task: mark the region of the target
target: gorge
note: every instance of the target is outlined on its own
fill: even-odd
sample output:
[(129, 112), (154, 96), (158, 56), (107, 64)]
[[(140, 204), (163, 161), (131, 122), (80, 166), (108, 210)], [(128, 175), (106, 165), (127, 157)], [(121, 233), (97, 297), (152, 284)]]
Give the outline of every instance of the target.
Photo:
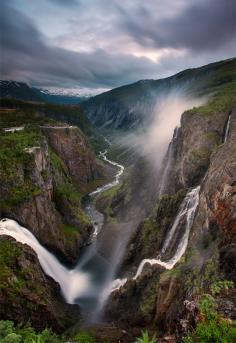
[(0, 183), (1, 199), (0, 243), (1, 261), (0, 319), (13, 321), (17, 324), (30, 322), (39, 331), (49, 326), (59, 334), (66, 331), (66, 340), (73, 340), (73, 334), (86, 330), (93, 335), (98, 343), (111, 342), (134, 343), (144, 330), (157, 335), (160, 342), (178, 342), (199, 341), (197, 337), (199, 325), (208, 325), (209, 319), (201, 306), (205, 299), (214, 303), (214, 322), (226, 324), (229, 334), (235, 325), (236, 239), (236, 125), (235, 58), (192, 70), (188, 70), (163, 80), (140, 82), (112, 90), (87, 100), (78, 106), (58, 106), (2, 98), (1, 119)]

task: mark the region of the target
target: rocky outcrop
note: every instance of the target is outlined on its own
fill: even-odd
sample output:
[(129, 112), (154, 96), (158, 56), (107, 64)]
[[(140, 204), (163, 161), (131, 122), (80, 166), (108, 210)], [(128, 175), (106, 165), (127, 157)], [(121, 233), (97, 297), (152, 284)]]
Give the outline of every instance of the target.
[[(66, 255), (65, 238), (63, 235), (61, 228), (61, 219), (60, 215), (56, 210), (53, 201), (53, 179), (51, 171), (49, 153), (49, 148), (47, 142), (44, 140), (40, 146), (33, 147), (25, 149), (25, 153), (29, 155), (30, 159), (30, 166), (28, 166), (28, 171), (29, 177), (35, 188), (35, 195), (27, 201), (24, 202), (13, 208), (9, 209), (5, 215), (13, 218), (27, 226), (40, 241), (45, 245), (56, 251)], [(24, 167), (22, 165), (22, 169), (18, 169), (20, 173), (19, 177), (24, 181), (25, 177), (26, 179)]]
[(85, 191), (88, 183), (102, 176), (96, 161), (95, 155), (90, 148), (87, 140), (83, 134), (78, 127), (74, 126), (43, 126), (42, 129), (43, 132), (46, 136), (51, 147), (61, 159), (67, 167), (68, 172), (73, 182), (78, 186), (81, 191)]
[(0, 319), (8, 320), (12, 320), (17, 324), (30, 322), (36, 330), (41, 330), (47, 327), (59, 332), (78, 321), (80, 317), (79, 306), (65, 304), (60, 294), (60, 287), (54, 280), (44, 274), (39, 263), (37, 256), (33, 250), (28, 246), (17, 242), (12, 238), (5, 236), (0, 236), (0, 250), (1, 254), (0, 269)]
[[(30, 147), (30, 142), (26, 148), (19, 147), (17, 153), (20, 157), (15, 163), (16, 167), (9, 164), (9, 177), (4, 170), (0, 170), (3, 181), (0, 185), (3, 196), (1, 200), (3, 205), (0, 211), (2, 217), (8, 217), (14, 219), (27, 228), (38, 238), (40, 242), (60, 258), (72, 263), (76, 262), (80, 249), (88, 238), (91, 231), (92, 226), (82, 208), (81, 199), (83, 195), (98, 184), (104, 182), (107, 176), (107, 172), (101, 161), (98, 163), (85, 137), (78, 128), (63, 124), (55, 126), (43, 126)], [(27, 140), (32, 133), (28, 130), (21, 132), (22, 139)], [(15, 179), (10, 175), (14, 167)]]
[[(135, 280), (130, 280), (122, 287), (111, 295), (107, 308), (107, 318), (111, 318), (125, 327), (129, 326), (144, 325), (148, 327), (155, 327), (160, 332), (175, 332), (178, 342), (182, 341), (181, 335), (194, 325), (199, 319), (197, 304), (202, 293), (209, 293), (212, 284), (218, 280), (230, 280), (235, 282), (236, 248), (235, 240), (236, 220), (236, 190), (235, 186), (236, 174), (236, 130), (236, 113), (235, 109), (228, 113), (222, 113), (216, 114), (211, 118), (189, 113), (183, 115), (179, 139), (176, 148), (176, 167), (170, 175), (170, 193), (174, 192), (173, 182), (178, 174), (180, 181), (176, 188), (190, 187), (201, 182), (200, 200), (197, 213), (191, 229), (188, 246), (184, 255), (172, 270), (168, 271), (161, 267), (146, 265), (142, 274)], [(164, 239), (167, 235), (176, 213), (171, 205), (175, 203), (179, 207), (177, 199), (173, 202), (175, 195), (169, 194), (162, 197), (152, 215), (141, 225), (131, 243), (127, 262), (130, 269), (139, 261), (139, 254), (144, 258), (156, 257)], [(233, 306), (235, 293), (233, 289), (224, 296), (220, 295), (216, 300), (219, 305), (218, 310), (224, 312), (225, 317), (234, 318)], [(193, 164), (190, 157), (194, 150), (205, 149), (209, 149), (209, 155), (204, 168), (199, 158)], [(195, 304), (196, 313), (189, 314), (185, 304), (191, 303)], [(227, 120), (230, 113), (231, 115), (230, 125), (228, 134), (225, 138)], [(222, 298), (227, 299), (228, 307), (224, 309)], [(218, 139), (212, 143), (212, 134)], [(125, 264), (123, 270), (128, 269)]]
[(178, 131), (173, 150), (173, 158), (171, 168), (170, 167), (171, 173), (165, 191), (166, 193), (173, 192), (181, 188), (193, 187), (199, 184), (203, 178), (210, 164), (211, 155), (217, 147), (222, 143), (225, 131), (225, 126), (228, 120), (229, 112), (214, 113), (209, 115), (203, 114), (196, 110), (184, 112), (181, 119), (181, 125)]

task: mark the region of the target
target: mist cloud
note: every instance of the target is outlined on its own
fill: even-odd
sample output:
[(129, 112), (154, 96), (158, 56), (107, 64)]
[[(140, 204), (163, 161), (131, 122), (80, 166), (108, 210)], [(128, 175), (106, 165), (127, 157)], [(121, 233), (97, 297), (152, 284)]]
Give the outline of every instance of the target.
[(140, 132), (129, 134), (121, 138), (120, 143), (126, 146), (132, 147), (142, 156), (147, 157), (155, 168), (160, 169), (164, 157), (167, 151), (170, 142), (173, 136), (174, 130), (175, 128), (180, 126), (180, 121), (182, 113), (187, 110), (201, 105), (207, 101), (207, 98), (195, 98), (188, 96), (185, 90), (177, 89), (162, 93), (162, 95), (157, 97), (156, 105), (152, 114), (151, 119), (143, 132)]

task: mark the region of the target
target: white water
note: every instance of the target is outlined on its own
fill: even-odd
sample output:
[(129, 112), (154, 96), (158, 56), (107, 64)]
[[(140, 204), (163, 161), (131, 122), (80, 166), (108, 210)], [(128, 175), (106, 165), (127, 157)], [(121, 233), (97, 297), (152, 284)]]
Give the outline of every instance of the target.
[(177, 126), (174, 131), (173, 139), (172, 139), (167, 152), (167, 160), (162, 174), (161, 179), (159, 190), (159, 196), (161, 196), (165, 190), (166, 185), (168, 176), (169, 176), (170, 169), (173, 159), (174, 147), (176, 139), (178, 134), (179, 129)]
[(62, 265), (57, 259), (54, 255), (49, 252), (42, 246), (31, 232), (25, 228), (19, 225), (16, 221), (8, 219), (2, 219), (0, 222), (0, 235), (6, 235), (10, 236), (14, 238), (19, 242), (29, 245), (36, 253), (38, 257), (40, 263), (42, 267), (46, 274), (50, 276), (56, 281), (60, 284), (62, 292), (65, 298), (68, 303), (72, 303), (75, 298), (79, 296), (82, 296), (88, 292), (91, 288), (90, 275), (75, 269), (73, 270), (69, 270)]
[[(19, 225), (16, 221), (8, 219), (2, 219), (0, 222), (0, 235), (7, 235), (13, 237), (18, 241), (31, 247), (36, 253), (40, 263), (45, 273), (51, 277), (60, 284), (61, 289), (66, 301), (72, 304), (77, 302), (76, 299), (86, 299), (90, 298), (92, 293), (96, 298), (99, 287), (95, 284), (94, 279), (97, 276), (94, 276), (92, 271), (86, 272), (85, 264), (95, 259), (96, 263), (98, 259), (102, 259), (97, 253), (94, 245), (74, 269), (68, 269), (59, 262), (56, 257), (44, 248), (30, 231)], [(99, 154), (104, 159), (102, 160), (120, 168), (115, 176), (115, 181), (97, 189), (97, 190), (89, 194), (92, 196), (96, 195), (118, 184), (121, 176), (124, 170), (124, 167), (115, 162), (108, 160), (106, 156), (107, 150)], [(103, 225), (103, 215), (94, 208), (90, 207), (88, 204), (86, 211), (91, 219), (94, 227), (94, 231), (92, 235), (92, 241), (96, 238), (97, 234), (101, 229)], [(103, 261), (103, 267), (106, 265)]]
[(229, 115), (226, 128), (224, 139), (224, 144), (226, 142), (229, 135), (230, 124), (231, 120), (231, 115)]
[(179, 244), (173, 257), (169, 260), (165, 262), (160, 259), (162, 258), (152, 259), (144, 259), (140, 264), (134, 278), (135, 280), (142, 272), (143, 268), (146, 263), (152, 264), (158, 264), (164, 267), (169, 270), (173, 268), (183, 255), (185, 253), (188, 243), (189, 234), (192, 226), (195, 214), (199, 201), (199, 197), (200, 185), (194, 189), (188, 192), (180, 207), (180, 209), (178, 213), (170, 231), (164, 243), (163, 247), (161, 251), (161, 256), (166, 252), (175, 233), (178, 228), (182, 218), (185, 217), (185, 229), (184, 234)]
[[(196, 210), (199, 202), (199, 198), (200, 186), (199, 186), (188, 192), (181, 205), (180, 209), (164, 243), (161, 253), (157, 258), (150, 259), (146, 259), (142, 260), (138, 267), (137, 271), (133, 279), (137, 279), (141, 274), (144, 268), (147, 263), (151, 265), (159, 265), (169, 270), (173, 268), (175, 265), (181, 258), (185, 252), (188, 244), (189, 234), (193, 223)], [(162, 261), (161, 256), (165, 253), (169, 246), (173, 238), (175, 233), (178, 229), (181, 222), (185, 217), (185, 230), (182, 238), (172, 258), (167, 261)], [(113, 292), (118, 289), (126, 283), (127, 279), (123, 278), (124, 279), (117, 279), (112, 282), (110, 288), (110, 292)]]

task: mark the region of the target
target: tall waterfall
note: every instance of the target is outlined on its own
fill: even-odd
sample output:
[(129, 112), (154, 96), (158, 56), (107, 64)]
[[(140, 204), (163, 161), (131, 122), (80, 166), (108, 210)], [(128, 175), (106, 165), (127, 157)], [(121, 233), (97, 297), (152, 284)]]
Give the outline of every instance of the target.
[(175, 144), (178, 134), (179, 129), (177, 126), (174, 131), (174, 134), (172, 139), (169, 145), (167, 153), (165, 166), (163, 170), (163, 172), (161, 178), (159, 190), (159, 196), (160, 196), (164, 193), (171, 166), (173, 161), (174, 150)]
[[(93, 309), (96, 315), (98, 315), (107, 296), (107, 285), (114, 276), (114, 273), (117, 266), (117, 261), (124, 247), (117, 246), (117, 251), (113, 251), (113, 260), (110, 264), (105, 258), (101, 256), (97, 250), (96, 239), (97, 235), (103, 226), (104, 220), (103, 214), (97, 211), (91, 201), (86, 207), (86, 211), (92, 221), (94, 229), (90, 240), (92, 244), (86, 248), (77, 265), (74, 269), (68, 269), (59, 262), (56, 257), (44, 248), (30, 231), (19, 225), (16, 221), (9, 219), (4, 219), (0, 220), (0, 235), (7, 235), (13, 237), (18, 241), (31, 247), (36, 253), (40, 263), (45, 273), (51, 277), (60, 284), (62, 293), (68, 303), (79, 303), (82, 309)], [(95, 196), (119, 184), (121, 175), (122, 175), (125, 167), (107, 158), (107, 149), (103, 152), (100, 152), (100, 157), (109, 164), (116, 166), (118, 170), (115, 176), (115, 180), (101, 187), (97, 188), (94, 192), (90, 193), (90, 197)], [(108, 140), (109, 146), (111, 143)]]
[[(199, 203), (199, 199), (200, 185), (188, 192), (181, 204), (180, 209), (170, 230), (164, 242), (163, 247), (160, 254), (157, 258), (149, 259), (143, 259), (139, 265), (136, 273), (133, 279), (137, 279), (142, 272), (146, 264), (155, 265), (155, 264), (160, 265), (169, 270), (173, 268), (183, 255), (185, 253), (188, 243), (189, 236), (190, 232), (194, 219), (195, 213)], [(169, 247), (174, 235), (183, 223), (184, 219), (184, 232), (180, 242), (179, 243), (173, 256), (167, 261), (163, 261), (162, 257)], [(118, 289), (126, 283), (127, 279), (125, 278), (121, 279), (117, 279), (112, 282), (110, 286), (110, 293)]]
[(65, 298), (68, 303), (73, 303), (75, 298), (79, 297), (84, 295), (92, 290), (90, 275), (86, 273), (80, 271), (76, 269), (70, 270), (66, 268), (58, 261), (56, 257), (44, 248), (30, 231), (23, 227), (19, 225), (16, 221), (8, 219), (2, 219), (0, 222), (0, 235), (7, 235), (12, 237), (18, 241), (31, 247), (36, 253), (38, 257), (40, 263), (45, 273), (50, 276), (59, 283), (63, 294)]
[[(135, 279), (141, 274), (145, 264), (148, 263), (152, 265), (154, 264), (158, 264), (168, 269), (172, 269), (177, 262), (178, 262), (185, 252), (188, 244), (188, 240), (190, 232), (193, 222), (196, 210), (198, 206), (199, 200), (199, 196), (200, 186), (199, 186), (188, 192), (181, 205), (180, 209), (172, 226), (167, 236), (161, 251), (160, 257), (155, 259), (144, 259), (140, 264), (135, 275)], [(170, 260), (166, 261), (161, 261), (161, 256), (166, 252), (175, 233), (178, 229), (183, 218), (185, 218), (185, 228), (184, 233), (181, 239), (173, 256)]]
[(229, 115), (226, 127), (224, 138), (224, 144), (226, 142), (229, 135), (230, 124), (231, 120), (231, 115)]

